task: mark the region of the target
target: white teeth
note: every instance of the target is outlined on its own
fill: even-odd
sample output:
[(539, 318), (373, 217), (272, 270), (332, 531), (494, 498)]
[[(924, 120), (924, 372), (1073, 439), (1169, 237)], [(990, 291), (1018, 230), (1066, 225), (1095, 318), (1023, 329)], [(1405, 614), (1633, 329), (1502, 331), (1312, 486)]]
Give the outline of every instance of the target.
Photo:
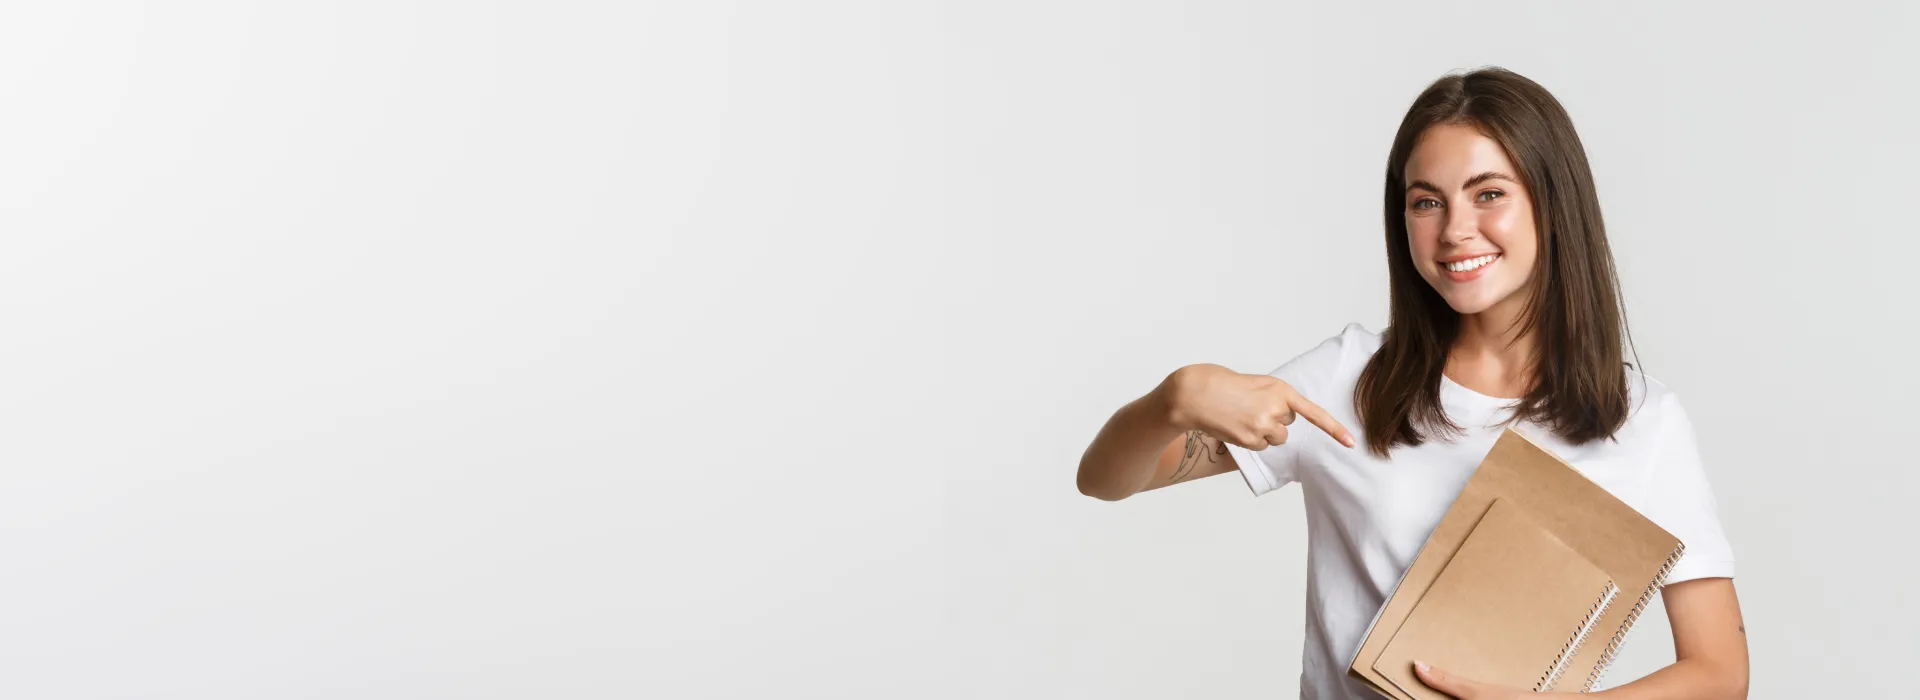
[(1491, 262), (1499, 254), (1491, 254), (1458, 262), (1444, 264), (1447, 269), (1453, 272), (1464, 272), (1472, 270)]

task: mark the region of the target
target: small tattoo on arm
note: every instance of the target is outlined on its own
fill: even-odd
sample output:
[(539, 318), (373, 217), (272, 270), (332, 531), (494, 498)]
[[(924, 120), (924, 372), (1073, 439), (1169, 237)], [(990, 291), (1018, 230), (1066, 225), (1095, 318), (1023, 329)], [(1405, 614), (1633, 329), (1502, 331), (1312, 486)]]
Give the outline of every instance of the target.
[(1187, 433), (1185, 446), (1182, 458), (1175, 472), (1168, 482), (1170, 484), (1177, 483), (1191, 474), (1203, 457), (1210, 463), (1217, 463), (1216, 455), (1227, 455), (1227, 450), (1224, 442), (1217, 443), (1212, 451), (1208, 451), (1205, 432), (1194, 430)]

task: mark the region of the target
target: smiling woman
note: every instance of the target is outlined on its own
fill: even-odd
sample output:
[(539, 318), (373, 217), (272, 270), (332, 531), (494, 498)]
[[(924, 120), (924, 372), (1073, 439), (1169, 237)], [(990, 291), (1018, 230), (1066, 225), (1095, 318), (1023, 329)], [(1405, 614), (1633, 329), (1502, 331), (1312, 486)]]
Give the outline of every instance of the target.
[[(1695, 443), (1691, 422), (1676, 393), (1623, 360), (1630, 342), (1613, 262), (1585, 152), (1564, 109), (1543, 87), (1510, 71), (1490, 68), (1438, 79), (1413, 102), (1394, 140), (1385, 172), (1385, 232), (1390, 284), (1390, 323), (1378, 334), (1356, 323), (1261, 376), (1208, 364), (1183, 366), (1111, 417), (1084, 453), (1077, 477), (1081, 492), (1107, 501), (1238, 470), (1256, 496), (1299, 481), (1304, 487), (1309, 564), (1301, 684), (1303, 698), (1370, 698), (1374, 693), (1345, 674), (1371, 620), (1493, 443), (1507, 426), (1521, 431), (1684, 542), (1688, 554), (1669, 573), (1663, 597), (1674, 632), (1676, 664), (1604, 694), (1622, 698), (1744, 698), (1748, 660), (1732, 578), (1735, 565)], [(1489, 686), (1436, 669), (1421, 669), (1422, 680), (1459, 698), (1517, 698), (1532, 692)]]

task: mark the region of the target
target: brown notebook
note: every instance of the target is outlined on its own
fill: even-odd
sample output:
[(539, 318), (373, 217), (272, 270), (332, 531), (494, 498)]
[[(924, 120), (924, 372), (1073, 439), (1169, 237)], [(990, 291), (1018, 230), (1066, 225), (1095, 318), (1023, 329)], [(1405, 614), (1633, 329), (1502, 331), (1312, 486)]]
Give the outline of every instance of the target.
[(1412, 664), (1417, 659), (1476, 680), (1538, 691), (1550, 690), (1619, 590), (1603, 571), (1553, 536), (1507, 499), (1496, 499), (1372, 665), (1407, 695), (1424, 700), (1449, 700), (1449, 696), (1424, 685), (1413, 672)]
[(1349, 673), (1383, 695), (1401, 700), (1415, 700), (1373, 667), (1397, 632), (1497, 497), (1521, 506), (1543, 528), (1605, 572), (1620, 589), (1619, 600), (1605, 611), (1586, 643), (1568, 661), (1557, 690), (1590, 691), (1614, 658), (1638, 617), (1685, 550), (1679, 540), (1519, 432), (1508, 427), (1499, 438), (1433, 532), (1375, 618), (1349, 666)]

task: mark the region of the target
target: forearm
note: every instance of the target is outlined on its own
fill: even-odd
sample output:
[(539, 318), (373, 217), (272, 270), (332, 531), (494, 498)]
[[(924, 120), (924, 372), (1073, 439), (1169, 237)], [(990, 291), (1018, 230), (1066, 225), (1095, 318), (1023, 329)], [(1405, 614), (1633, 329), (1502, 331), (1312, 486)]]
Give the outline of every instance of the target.
[(1743, 700), (1748, 696), (1745, 670), (1725, 667), (1705, 658), (1682, 659), (1651, 674), (1624, 685), (1584, 696), (1612, 700)]
[(1145, 489), (1154, 476), (1160, 452), (1184, 430), (1173, 421), (1166, 397), (1167, 389), (1171, 376), (1149, 393), (1119, 408), (1103, 427), (1083, 455), (1077, 479), (1082, 494), (1111, 501), (1123, 499)]
[(1744, 625), (1731, 578), (1711, 577), (1670, 584), (1662, 592), (1674, 638), (1676, 662), (1643, 678), (1596, 695), (1619, 700), (1661, 700), (1672, 698), (1719, 700), (1744, 700), (1748, 693), (1749, 664)]

